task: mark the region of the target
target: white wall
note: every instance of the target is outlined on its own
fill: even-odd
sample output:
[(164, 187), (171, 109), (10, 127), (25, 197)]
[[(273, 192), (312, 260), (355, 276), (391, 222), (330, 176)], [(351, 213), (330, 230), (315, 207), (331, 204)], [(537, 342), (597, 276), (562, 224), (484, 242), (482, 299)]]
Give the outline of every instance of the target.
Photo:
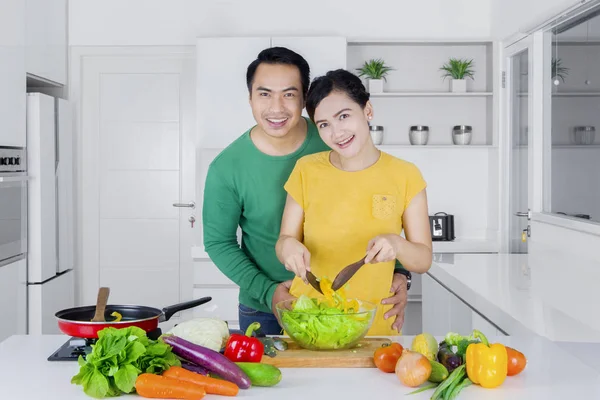
[(203, 36), (298, 35), (341, 35), (355, 37), (452, 38), (486, 38), (490, 36), (490, 0), (372, 0), (368, 2), (361, 0), (307, 0), (300, 2), (273, 0), (130, 0), (126, 1), (114, 0), (97, 1), (81, 0), (69, 0), (69, 38), (71, 46), (86, 45), (195, 45), (194, 38)]
[(538, 24), (543, 22), (550, 18), (575, 5), (581, 3), (582, 0), (491, 0), (491, 33), (493, 38), (498, 39), (503, 39), (511, 36), (519, 32), (525, 32), (533, 28)]

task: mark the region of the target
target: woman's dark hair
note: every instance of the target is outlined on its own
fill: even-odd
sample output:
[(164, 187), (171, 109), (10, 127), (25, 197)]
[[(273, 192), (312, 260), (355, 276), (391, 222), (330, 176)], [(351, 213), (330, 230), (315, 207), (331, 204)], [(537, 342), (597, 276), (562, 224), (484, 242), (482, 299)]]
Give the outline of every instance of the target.
[(306, 109), (310, 118), (314, 123), (314, 114), (316, 109), (320, 102), (334, 91), (343, 92), (363, 108), (364, 108), (369, 100), (370, 96), (359, 77), (348, 71), (343, 69), (337, 69), (326, 73), (326, 75), (315, 78), (312, 83), (308, 92), (306, 103)]
[(251, 94), (253, 81), (257, 68), (261, 63), (272, 64), (278, 64), (293, 65), (297, 67), (299, 71), (301, 80), (303, 97), (305, 100), (310, 82), (310, 70), (308, 62), (299, 54), (291, 50), (284, 47), (272, 47), (261, 51), (253, 62), (247, 67), (246, 80), (248, 89)]

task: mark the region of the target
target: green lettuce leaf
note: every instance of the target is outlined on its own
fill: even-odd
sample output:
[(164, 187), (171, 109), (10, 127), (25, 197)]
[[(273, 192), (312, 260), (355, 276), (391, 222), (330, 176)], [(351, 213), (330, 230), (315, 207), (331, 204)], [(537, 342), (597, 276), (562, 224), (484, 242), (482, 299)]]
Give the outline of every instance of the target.
[(94, 398), (115, 397), (125, 393), (132, 393), (135, 389), (135, 383), (139, 373), (146, 372), (159, 374), (174, 365), (181, 365), (179, 360), (172, 351), (172, 347), (163, 342), (151, 340), (142, 329), (136, 327), (118, 328), (109, 327), (98, 332), (98, 339), (92, 347), (92, 351), (84, 358), (80, 356), (78, 362), (80, 369), (78, 374), (72, 377), (71, 383), (83, 386), (84, 393)]
[(353, 341), (368, 329), (370, 319), (364, 315), (344, 314), (342, 308), (328, 306), (325, 302), (318, 304), (318, 299), (311, 299), (304, 295), (299, 297), (291, 311), (282, 312), (282, 321), (288, 334), (301, 343), (312, 346), (334, 349), (343, 347)]

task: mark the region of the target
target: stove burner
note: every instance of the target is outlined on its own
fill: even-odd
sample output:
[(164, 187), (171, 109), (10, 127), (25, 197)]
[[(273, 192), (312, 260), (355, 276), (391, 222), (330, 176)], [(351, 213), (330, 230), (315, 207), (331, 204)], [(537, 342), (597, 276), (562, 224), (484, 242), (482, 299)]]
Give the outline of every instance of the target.
[[(98, 339), (89, 339), (72, 337), (64, 343), (61, 347), (48, 357), (47, 361), (77, 361), (80, 355), (84, 357), (92, 351), (91, 345), (95, 343)], [(163, 332), (158, 328), (152, 331), (146, 333), (148, 337), (153, 340), (157, 340)]]

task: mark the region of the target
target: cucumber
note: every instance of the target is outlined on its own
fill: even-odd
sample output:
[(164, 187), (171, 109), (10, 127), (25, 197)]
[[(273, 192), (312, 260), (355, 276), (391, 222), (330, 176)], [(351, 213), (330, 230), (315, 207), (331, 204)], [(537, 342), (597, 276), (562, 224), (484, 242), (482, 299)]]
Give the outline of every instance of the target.
[(448, 370), (445, 366), (438, 362), (433, 360), (429, 360), (432, 368), (432, 371), (430, 376), (428, 380), (431, 382), (435, 383), (439, 383), (443, 381), (448, 378), (449, 374)]
[(259, 386), (268, 387), (277, 385), (282, 380), (282, 374), (279, 368), (272, 365), (258, 362), (236, 362), (235, 364), (239, 366), (249, 378), (253, 386)]

